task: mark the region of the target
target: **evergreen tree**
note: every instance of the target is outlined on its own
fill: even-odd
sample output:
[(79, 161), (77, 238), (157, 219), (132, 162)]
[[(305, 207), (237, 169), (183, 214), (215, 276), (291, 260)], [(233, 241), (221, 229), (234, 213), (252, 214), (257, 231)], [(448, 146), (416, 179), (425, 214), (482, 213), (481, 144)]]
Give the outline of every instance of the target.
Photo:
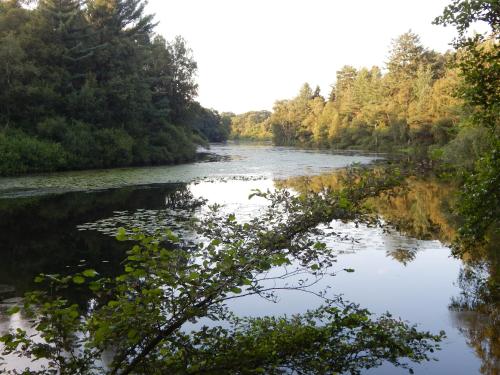
[(393, 40), (387, 65), (388, 72), (397, 79), (403, 79), (414, 78), (419, 67), (424, 61), (424, 54), (425, 50), (421, 44), (419, 36), (410, 30)]
[[(145, 0), (41, 0), (33, 4), (26, 0), (2, 0), (0, 4), (0, 130), (0, 149), (5, 151), (0, 168), (0, 174), (72, 168), (95, 168), (139, 164), (154, 164), (178, 162), (193, 159), (196, 150), (194, 142), (205, 142), (208, 136), (223, 140), (228, 136), (220, 127), (219, 114), (193, 106), (197, 88), (195, 80), (196, 64), (184, 40), (179, 37), (170, 43), (153, 34), (155, 23), (152, 16), (145, 13)], [(190, 123), (190, 111), (202, 113), (205, 124), (198, 129)], [(26, 157), (33, 149), (38, 149), (35, 159)]]

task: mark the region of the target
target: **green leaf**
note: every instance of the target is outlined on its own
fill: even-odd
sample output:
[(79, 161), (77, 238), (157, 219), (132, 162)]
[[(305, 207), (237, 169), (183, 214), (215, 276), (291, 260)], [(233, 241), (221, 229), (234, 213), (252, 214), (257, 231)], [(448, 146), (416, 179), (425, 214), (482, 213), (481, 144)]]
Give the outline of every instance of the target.
[(231, 292), (236, 293), (234, 294), (238, 294), (242, 293), (242, 289), (237, 287), (233, 287), (231, 290)]
[(266, 261), (265, 261), (261, 263), (261, 266), (263, 270), (268, 270), (272, 267), (270, 263)]
[(18, 313), (19, 311), (20, 313), (20, 307), (18, 306), (14, 306), (10, 308), (9, 307), (8, 312), (7, 310), (8, 315), (13, 315)]
[(117, 240), (120, 241), (126, 241), (128, 239), (127, 234), (125, 228), (121, 227), (118, 230), (116, 237)]
[(326, 244), (321, 242), (316, 242), (314, 245), (314, 249), (317, 250), (324, 250), (326, 248)]
[(98, 274), (97, 271), (96, 271), (92, 269), (86, 269), (88, 270), (83, 271), (83, 275), (86, 277), (94, 277)]
[(137, 338), (138, 334), (138, 331), (136, 329), (132, 329), (128, 331), (127, 336), (130, 340), (132, 340), (136, 338)]
[(172, 242), (173, 243), (179, 243), (180, 241), (179, 237), (173, 234), (173, 232), (169, 231), (168, 230), (167, 235), (168, 240)]
[(72, 281), (76, 284), (83, 284), (85, 282), (85, 278), (83, 276), (77, 275), (75, 276), (73, 276)]
[(278, 266), (282, 266), (284, 264), (288, 264), (290, 263), (288, 259), (285, 256), (281, 255), (274, 259), (274, 265)]
[(46, 279), (42, 276), (36, 276), (34, 280), (35, 283), (41, 283)]
[(344, 209), (348, 209), (350, 205), (350, 201), (344, 196), (342, 196), (339, 201), (339, 207), (343, 208)]
[(95, 333), (94, 337), (97, 342), (101, 342), (105, 339), (107, 334), (109, 330), (109, 328), (107, 325), (103, 325), (99, 327)]

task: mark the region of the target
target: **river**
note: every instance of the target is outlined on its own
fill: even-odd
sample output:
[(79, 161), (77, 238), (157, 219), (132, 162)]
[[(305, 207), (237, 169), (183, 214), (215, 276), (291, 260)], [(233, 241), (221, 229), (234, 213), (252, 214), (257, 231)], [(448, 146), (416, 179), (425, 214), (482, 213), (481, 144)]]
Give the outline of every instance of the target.
[[(34, 287), (32, 279), (39, 273), (63, 273), (90, 266), (105, 274), (116, 272), (127, 245), (115, 241), (112, 235), (118, 226), (139, 226), (151, 231), (165, 225), (181, 230), (171, 216), (178, 200), (204, 198), (210, 203), (221, 203), (228, 212), (235, 212), (241, 217), (254, 215), (264, 203), (258, 199), (247, 199), (253, 189), (269, 190), (278, 185), (298, 190), (304, 186), (328, 182), (335, 170), (356, 163), (366, 164), (380, 158), (376, 155), (342, 154), (259, 145), (212, 145), (210, 152), (216, 155), (196, 163), (165, 167), (135, 168), (60, 173), (0, 179), (0, 294), (4, 301), (0, 305), (0, 334), (11, 328), (28, 326), (20, 314), (9, 317), (5, 310), (25, 292)], [(335, 269), (354, 268), (354, 273), (340, 273), (322, 281), (318, 288), (328, 286), (347, 300), (358, 303), (376, 313), (389, 312), (434, 333), (444, 330), (448, 336), (435, 356), (438, 360), (413, 367), (417, 374), (499, 374), (499, 336), (477, 337), (484, 331), (499, 328), (489, 325), (489, 318), (476, 311), (452, 308), (463, 293), (464, 271), (470, 266), (462, 260), (452, 257), (448, 243), (452, 229), (448, 227), (446, 214), (440, 211), (446, 207), (446, 189), (434, 182), (415, 180), (410, 182), (410, 191), (399, 201), (373, 203), (382, 215), (400, 221), (399, 230), (336, 222), (332, 223), (335, 231), (345, 234), (348, 239), (331, 239), (328, 244), (339, 254)], [(314, 295), (284, 292), (276, 304), (255, 298), (242, 299), (230, 304), (237, 314), (252, 316), (299, 313), (322, 303)], [(407, 371), (385, 365), (367, 372), (371, 374), (399, 374)], [(411, 226), (402, 219), (412, 216)], [(74, 296), (84, 301), (87, 296)]]

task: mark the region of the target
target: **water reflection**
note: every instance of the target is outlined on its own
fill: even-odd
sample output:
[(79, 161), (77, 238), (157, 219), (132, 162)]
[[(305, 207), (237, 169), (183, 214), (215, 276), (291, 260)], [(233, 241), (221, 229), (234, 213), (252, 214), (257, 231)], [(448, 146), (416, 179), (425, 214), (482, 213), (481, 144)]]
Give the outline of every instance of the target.
[(379, 157), (356, 154), (333, 154), (327, 151), (303, 150), (284, 147), (274, 147), (270, 145), (255, 145), (251, 144), (239, 145), (229, 143), (212, 146), (210, 152), (215, 156), (209, 163), (202, 161), (197, 163), (169, 166), (80, 171), (44, 174), (18, 177), (0, 178), (0, 198), (8, 197), (12, 198), (75, 191), (89, 191), (141, 185), (176, 183), (189, 183), (196, 181), (217, 178), (286, 178), (292, 176), (313, 175), (345, 167), (353, 163), (369, 163)]
[[(460, 290), (459, 294), (451, 297), (449, 307), (454, 327), (466, 338), (467, 342), (481, 361), (480, 373), (487, 375), (500, 375), (500, 253), (498, 249), (499, 238), (491, 238), (488, 245), (456, 252), (455, 256), (462, 262), (456, 283)], [(387, 192), (381, 196), (370, 199), (367, 203), (387, 223), (400, 232), (417, 239), (438, 240), (446, 244), (452, 244), (457, 238), (458, 219), (453, 214), (453, 206), (456, 195), (457, 188), (451, 184), (434, 178), (418, 178), (413, 176), (406, 179), (404, 185)], [(280, 182), (280, 186), (293, 188), (299, 191), (320, 191), (325, 188), (337, 189), (343, 185), (344, 172), (336, 172), (322, 175), (291, 178)], [(417, 259), (420, 248), (397, 244), (397, 236), (390, 236), (392, 243), (387, 247), (386, 256), (406, 266)], [(497, 230), (492, 236), (500, 237)]]
[(450, 307), (455, 313), (455, 324), (482, 362), (481, 373), (487, 375), (500, 375), (500, 275), (499, 271), (500, 261), (500, 255), (496, 246), (498, 242), (498, 237), (490, 246), (482, 247), (474, 251), (470, 250), (460, 254), (464, 264), (460, 272), (458, 281), (461, 291), (460, 295), (453, 298)]
[(486, 315), (478, 314), (468, 311), (454, 312), (453, 316), (456, 327), (465, 337), (469, 346), (473, 349), (477, 357), (481, 358), (481, 374), (490, 375), (496, 375), (500, 374), (500, 331), (498, 317), (496, 319)]
[[(435, 178), (418, 178), (413, 176), (405, 179), (403, 186), (390, 190), (377, 197), (368, 199), (367, 205), (380, 215), (396, 229), (412, 237), (420, 239), (436, 239), (449, 244), (456, 238), (456, 218), (451, 211), (456, 192), (456, 187), (449, 183), (443, 182)], [(294, 177), (279, 181), (278, 185), (282, 187), (289, 187), (301, 192), (310, 191), (319, 192), (326, 188), (331, 189), (341, 188), (344, 183), (345, 174), (344, 170), (313, 176), (306, 176)]]
[(113, 274), (121, 261), (128, 245), (115, 241), (112, 237), (104, 235), (97, 231), (78, 231), (78, 225), (114, 215), (121, 211), (129, 211), (165, 208), (165, 198), (186, 187), (182, 184), (168, 184), (110, 190), (90, 193), (72, 193), (39, 197), (30, 197), (15, 199), (0, 199), (0, 258), (0, 284), (13, 286), (18, 296), (33, 288), (33, 278), (40, 273), (63, 273), (70, 272), (76, 268), (90, 266), (105, 274)]
[[(480, 366), (483, 374), (499, 374), (500, 345), (498, 276), (499, 254), (495, 249), (484, 249), (462, 254), (460, 259), (449, 259), (450, 249), (442, 244), (451, 243), (455, 237), (455, 220), (452, 214), (453, 187), (435, 180), (412, 177), (407, 180), (405, 186), (369, 202), (370, 206), (395, 227), (374, 227), (338, 222), (331, 223), (332, 230), (340, 234), (330, 244), (339, 254), (338, 268), (356, 268), (355, 274), (343, 274), (324, 282), (354, 301), (381, 313), (387, 310), (434, 331), (447, 329), (450, 338), (439, 364), (420, 368), (420, 374), (474, 373)], [(257, 160), (278, 161), (278, 151), (265, 148), (260, 155), (251, 155), (251, 150), (241, 150), (242, 158), (231, 159), (232, 166), (218, 162), (213, 164), (210, 179), (187, 183), (131, 186), (102, 191), (80, 192), (0, 200), (0, 285), (13, 285), (17, 296), (33, 288), (32, 279), (39, 273), (67, 273), (82, 265), (81, 261), (105, 274), (117, 273), (127, 245), (116, 241), (111, 237), (118, 226), (139, 226), (151, 232), (166, 225), (180, 230), (179, 218), (186, 219), (194, 212), (204, 212), (200, 205), (205, 198), (210, 203), (224, 203), (226, 211), (236, 213), (241, 218), (254, 214), (266, 203), (255, 199), (249, 201), (248, 196), (253, 188), (271, 189), (275, 186), (292, 188), (298, 191), (338, 187), (342, 180), (342, 172), (272, 181), (272, 169), (252, 163)], [(252, 301), (233, 306), (235, 311), (246, 314), (294, 313), (313, 306), (314, 302), (301, 297), (285, 296), (279, 304), (273, 305)], [(21, 316), (7, 317), (4, 310), (17, 300), (9, 300), (0, 307), (0, 331), (26, 323)], [(321, 172), (328, 164), (322, 156), (312, 153), (301, 163), (304, 168), (318, 158), (312, 173)], [(295, 159), (305, 156), (285, 149), (278, 167), (288, 162), (292, 167)], [(251, 160), (241, 172), (257, 171), (255, 177), (233, 176), (246, 161)], [(465, 345), (473, 349), (481, 364), (475, 363)], [(369, 373), (397, 373), (387, 367)], [(75, 291), (75, 297), (85, 303), (85, 295)], [(216, 177), (220, 173), (228, 173), (223, 177)]]
[(387, 256), (399, 262), (405, 266), (409, 263), (416, 259), (417, 253), (417, 249), (411, 249), (395, 248), (397, 249), (388, 250), (387, 252)]

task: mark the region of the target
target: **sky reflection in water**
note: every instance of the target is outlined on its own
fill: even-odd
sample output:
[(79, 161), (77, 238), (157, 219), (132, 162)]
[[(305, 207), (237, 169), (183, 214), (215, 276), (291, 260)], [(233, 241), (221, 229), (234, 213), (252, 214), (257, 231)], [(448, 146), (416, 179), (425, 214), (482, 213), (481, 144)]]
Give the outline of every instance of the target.
[[(240, 220), (253, 215), (267, 203), (261, 198), (247, 199), (253, 189), (274, 189), (275, 179), (318, 174), (356, 162), (367, 162), (373, 159), (367, 156), (337, 156), (327, 153), (311, 152), (265, 146), (229, 146), (214, 146), (215, 152), (228, 158), (224, 161), (167, 167), (129, 169), (108, 171), (83, 172), (5, 179), (0, 179), (0, 197), (19, 197), (15, 199), (0, 199), (0, 213), (4, 219), (0, 224), (0, 255), (7, 260), (1, 267), (0, 284), (14, 284), (19, 291), (29, 290), (32, 277), (39, 272), (60, 272), (68, 267), (72, 269), (83, 259), (103, 272), (112, 273), (122, 256), (125, 249), (114, 242), (112, 238), (95, 227), (79, 227), (83, 224), (107, 220), (108, 230), (120, 219), (125, 221), (131, 218), (153, 226), (172, 225), (164, 215), (167, 198), (178, 189), (187, 189), (196, 197), (208, 199), (208, 203), (224, 204), (225, 212), (235, 212)], [(339, 254), (334, 269), (355, 268), (355, 273), (340, 272), (334, 277), (326, 277), (314, 288), (321, 289), (329, 285), (332, 291), (377, 313), (389, 312), (433, 332), (444, 329), (448, 336), (441, 352), (437, 353), (439, 361), (415, 367), (420, 374), (479, 374), (480, 362), (458, 329), (463, 319), (448, 308), (452, 297), (459, 295), (460, 290), (456, 283), (462, 262), (450, 257), (450, 249), (437, 240), (420, 240), (391, 231), (346, 223), (335, 222), (331, 224), (335, 231), (349, 236), (352, 240), (329, 239), (327, 244)], [(255, 297), (232, 301), (230, 306), (237, 314), (257, 316), (261, 315), (301, 313), (322, 303), (317, 297), (298, 292), (282, 292), (279, 303), (274, 304)], [(0, 312), (0, 331), (26, 324), (18, 316), (6, 317), (4, 307)], [(385, 366), (368, 372), (372, 374), (399, 374), (402, 370)], [(14, 230), (14, 226), (23, 228), (25, 236)], [(62, 195), (45, 195), (57, 192), (68, 192)], [(42, 260), (47, 254), (51, 257), (48, 261)], [(183, 184), (167, 184), (175, 181)]]

